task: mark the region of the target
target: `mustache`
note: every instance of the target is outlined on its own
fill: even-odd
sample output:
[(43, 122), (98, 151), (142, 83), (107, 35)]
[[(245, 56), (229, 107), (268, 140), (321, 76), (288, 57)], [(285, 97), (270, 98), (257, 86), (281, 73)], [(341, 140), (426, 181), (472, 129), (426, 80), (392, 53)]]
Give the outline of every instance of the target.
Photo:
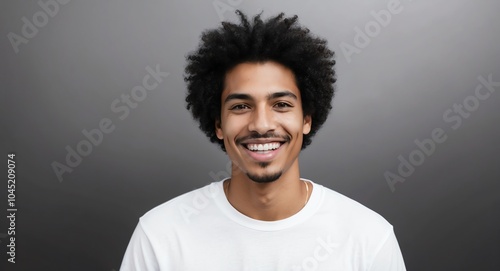
[(267, 138), (280, 138), (288, 142), (292, 139), (291, 138), (289, 135), (282, 135), (272, 132), (268, 132), (264, 134), (260, 134), (257, 132), (253, 131), (248, 135), (237, 139), (234, 141), (238, 144), (242, 144), (240, 143), (246, 140), (256, 139)]

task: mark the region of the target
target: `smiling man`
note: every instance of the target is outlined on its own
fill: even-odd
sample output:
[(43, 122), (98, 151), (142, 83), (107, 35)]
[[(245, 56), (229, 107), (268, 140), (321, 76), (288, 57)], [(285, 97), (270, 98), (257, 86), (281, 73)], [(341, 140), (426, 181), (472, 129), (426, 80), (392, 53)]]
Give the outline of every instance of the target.
[(188, 88), (187, 105), (203, 131), (211, 141), (218, 144), (227, 154), (232, 163), (232, 176), (175, 198), (155, 208), (140, 218), (123, 259), (121, 270), (335, 270), (398, 271), (405, 270), (403, 259), (391, 225), (379, 215), (358, 203), (336, 192), (300, 176), (299, 155), (325, 121), (330, 111), (335, 79), (333, 52), (328, 49), (326, 41), (311, 34), (297, 23), (297, 17), (286, 18), (282, 13), (265, 21), (258, 15), (250, 21), (239, 11), (240, 24), (224, 22), (220, 28), (204, 32), (198, 49), (187, 57), (186, 80)]
[[(223, 141), (225, 149), (233, 164), (232, 172), (240, 174), (232, 174), (231, 178), (225, 182), (226, 194), (229, 201), (238, 211), (252, 218), (270, 221), (284, 219), (298, 212), (304, 205), (308, 197), (311, 184), (305, 181), (300, 181), (298, 157), (303, 143), (303, 135), (309, 133), (311, 129), (311, 115), (304, 116), (300, 92), (295, 82), (295, 76), (291, 70), (276, 62), (269, 60), (264, 62), (247, 62), (239, 64), (233, 68), (226, 74), (224, 86), (221, 97), (222, 104), (220, 120), (215, 121), (217, 139)], [(297, 197), (303, 201), (289, 200)]]

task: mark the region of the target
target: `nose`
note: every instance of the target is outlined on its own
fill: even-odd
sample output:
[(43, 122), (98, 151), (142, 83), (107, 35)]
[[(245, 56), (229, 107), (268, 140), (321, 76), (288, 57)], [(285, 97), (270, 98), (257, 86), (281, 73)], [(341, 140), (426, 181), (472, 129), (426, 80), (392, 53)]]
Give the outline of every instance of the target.
[(276, 127), (276, 123), (273, 112), (265, 106), (260, 106), (255, 109), (252, 113), (251, 119), (248, 127), (249, 131), (258, 133), (262, 135), (270, 131), (274, 131)]

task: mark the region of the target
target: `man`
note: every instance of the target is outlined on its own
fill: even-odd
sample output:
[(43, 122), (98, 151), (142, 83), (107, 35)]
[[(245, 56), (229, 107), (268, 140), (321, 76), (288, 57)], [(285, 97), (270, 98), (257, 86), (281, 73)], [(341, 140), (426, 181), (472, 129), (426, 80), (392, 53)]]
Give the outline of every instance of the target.
[(301, 150), (311, 143), (311, 138), (325, 121), (331, 108), (335, 79), (333, 52), (327, 48), (326, 41), (310, 34), (309, 30), (297, 24), (297, 16), (286, 19), (282, 13), (265, 21), (258, 15), (250, 21), (239, 10), (240, 24), (224, 22), (220, 28), (203, 32), (199, 49), (187, 57), (186, 79), (188, 90), (187, 107), (211, 141), (220, 145), (232, 161), (232, 170), (230, 178), (216, 182), (173, 199), (151, 210), (140, 219), (123, 259), (121, 270), (343, 270), (398, 271), (405, 270), (403, 259), (391, 225), (379, 215), (360, 204), (314, 182), (300, 177), (298, 156)]

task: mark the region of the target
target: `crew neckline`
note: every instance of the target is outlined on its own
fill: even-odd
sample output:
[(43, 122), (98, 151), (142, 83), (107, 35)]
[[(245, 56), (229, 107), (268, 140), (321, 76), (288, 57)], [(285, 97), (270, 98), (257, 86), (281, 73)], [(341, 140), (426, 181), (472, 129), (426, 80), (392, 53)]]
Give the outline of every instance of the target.
[(225, 195), (223, 185), (224, 182), (230, 178), (226, 178), (220, 181), (212, 183), (215, 189), (219, 192), (215, 198), (215, 201), (219, 209), (230, 219), (240, 225), (252, 229), (262, 231), (274, 231), (286, 229), (294, 226), (305, 221), (313, 215), (318, 209), (323, 199), (324, 187), (307, 179), (302, 178), (300, 179), (311, 183), (313, 188), (309, 199), (305, 206), (298, 212), (291, 216), (284, 219), (273, 221), (268, 221), (258, 220), (247, 216), (241, 213), (232, 206)]

